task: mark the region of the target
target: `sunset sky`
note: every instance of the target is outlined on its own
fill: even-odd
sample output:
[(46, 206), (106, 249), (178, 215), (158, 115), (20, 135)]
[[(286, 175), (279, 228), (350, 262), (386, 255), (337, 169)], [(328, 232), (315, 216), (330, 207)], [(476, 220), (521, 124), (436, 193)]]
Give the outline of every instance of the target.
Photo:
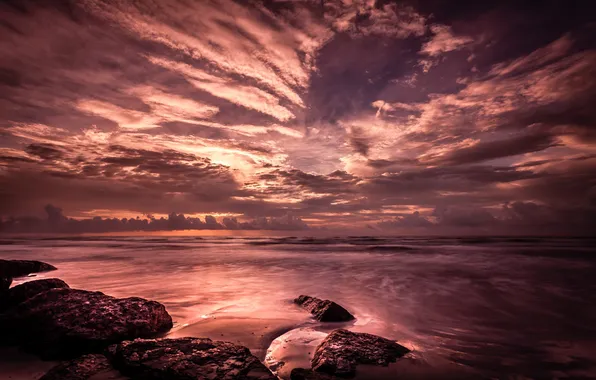
[(498, 233), (542, 232), (571, 233), (596, 231), (596, 113), (596, 7), (591, 1), (475, 1), (419, 0), (406, 1), (340, 0), (201, 1), (183, 0), (16, 0), (0, 2), (0, 213), (1, 217), (45, 216), (44, 206), (51, 203), (70, 218), (160, 216), (178, 212), (205, 221), (206, 215), (249, 223), (266, 217), (292, 228), (441, 233), (459, 229), (491, 231)]

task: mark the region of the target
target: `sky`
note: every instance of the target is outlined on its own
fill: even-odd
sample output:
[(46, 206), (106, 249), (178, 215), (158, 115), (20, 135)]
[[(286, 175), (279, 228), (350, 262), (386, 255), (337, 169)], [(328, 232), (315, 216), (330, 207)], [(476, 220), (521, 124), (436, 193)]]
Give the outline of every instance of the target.
[(354, 231), (388, 233), (515, 233), (590, 234), (596, 232), (596, 31), (596, 5), (589, 1), (494, 1), (268, 0), (258, 1), (204, 0), (3, 0), (0, 9), (0, 230), (90, 230), (216, 228)]

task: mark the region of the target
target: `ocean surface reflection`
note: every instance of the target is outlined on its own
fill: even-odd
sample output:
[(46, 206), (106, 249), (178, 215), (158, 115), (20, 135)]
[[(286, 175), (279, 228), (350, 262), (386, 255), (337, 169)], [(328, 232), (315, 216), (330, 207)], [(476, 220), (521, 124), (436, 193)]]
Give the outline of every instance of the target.
[(60, 277), (75, 288), (98, 290), (117, 297), (140, 296), (165, 303), (176, 324), (171, 336), (195, 335), (237, 341), (248, 346), (262, 359), (272, 339), (295, 327), (312, 325), (309, 315), (293, 305), (291, 300), (302, 293), (335, 300), (356, 315), (357, 320), (351, 329), (381, 335), (403, 342), (432, 363), (437, 358), (452, 364), (472, 367), (480, 376), (504, 378), (596, 377), (596, 252), (594, 239), (492, 238), (392, 238), (370, 237), (333, 238), (184, 237), (99, 237), (40, 239), (1, 239), (0, 258), (42, 260), (57, 266), (59, 270), (36, 277)]

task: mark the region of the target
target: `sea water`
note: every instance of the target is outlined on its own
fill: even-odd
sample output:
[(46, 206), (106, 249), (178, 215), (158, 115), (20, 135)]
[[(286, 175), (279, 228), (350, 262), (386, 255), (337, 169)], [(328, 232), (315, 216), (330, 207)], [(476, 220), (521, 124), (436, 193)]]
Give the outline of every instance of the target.
[(417, 355), (472, 369), (481, 376), (496, 378), (539, 378), (596, 377), (596, 248), (596, 240), (583, 238), (425, 237), (318, 237), (98, 236), (41, 238), (0, 238), (0, 258), (41, 260), (53, 264), (59, 270), (17, 280), (14, 284), (40, 278), (61, 278), (74, 288), (97, 290), (116, 297), (138, 296), (162, 302), (176, 323), (170, 336), (207, 336), (248, 345), (263, 361), (270, 341), (294, 328), (317, 327), (309, 314), (291, 303), (296, 296), (304, 294), (332, 300), (342, 305), (356, 316), (357, 320), (346, 327), (354, 331), (367, 332), (394, 339), (414, 350)]

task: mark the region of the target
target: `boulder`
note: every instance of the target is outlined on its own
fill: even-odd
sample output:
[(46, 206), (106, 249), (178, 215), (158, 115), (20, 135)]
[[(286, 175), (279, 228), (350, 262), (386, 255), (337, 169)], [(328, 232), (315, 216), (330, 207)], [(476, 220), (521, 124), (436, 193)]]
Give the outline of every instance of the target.
[(206, 338), (180, 338), (178, 339), (139, 339), (132, 341), (125, 341), (110, 349), (112, 365), (125, 375), (135, 379), (174, 380), (201, 379), (276, 380), (275, 376), (252, 354), (248, 348), (228, 342), (216, 341)]
[(0, 311), (7, 310), (17, 305), (38, 294), (54, 288), (69, 288), (69, 286), (63, 281), (59, 279), (42, 279), (28, 282), (18, 285), (0, 295)]
[(343, 329), (338, 329), (330, 333), (316, 349), (312, 362), (312, 368), (315, 372), (324, 373), (331, 375), (345, 377), (350, 377), (355, 375), (357, 364), (363, 364), (385, 366), (401, 357), (410, 351), (407, 348), (400, 345), (394, 341), (370, 334), (353, 332)]
[(70, 380), (105, 379), (113, 379), (122, 378), (109, 362), (108, 358), (100, 354), (88, 354), (74, 360), (62, 363), (53, 368), (38, 380)]
[(0, 260), (0, 277), (5, 278), (12, 278), (25, 276), (31, 273), (35, 273), (55, 270), (58, 269), (49, 264), (42, 262), (38, 261), (20, 260)]
[(0, 316), (0, 339), (7, 343), (17, 343), (29, 351), (40, 355), (44, 358), (73, 358), (83, 354), (100, 352), (108, 346), (112, 344), (141, 337), (154, 337), (172, 328), (172, 319), (162, 304), (136, 297), (121, 299), (108, 296), (100, 292), (94, 292), (65, 288), (49, 290), (38, 294), (6, 312)]
[(1, 277), (0, 275), (0, 293), (9, 289), (11, 284), (12, 284), (12, 277)]
[(353, 320), (354, 316), (341, 306), (330, 300), (323, 300), (305, 295), (301, 295), (293, 301), (307, 310), (318, 320), (322, 322), (343, 322)]

